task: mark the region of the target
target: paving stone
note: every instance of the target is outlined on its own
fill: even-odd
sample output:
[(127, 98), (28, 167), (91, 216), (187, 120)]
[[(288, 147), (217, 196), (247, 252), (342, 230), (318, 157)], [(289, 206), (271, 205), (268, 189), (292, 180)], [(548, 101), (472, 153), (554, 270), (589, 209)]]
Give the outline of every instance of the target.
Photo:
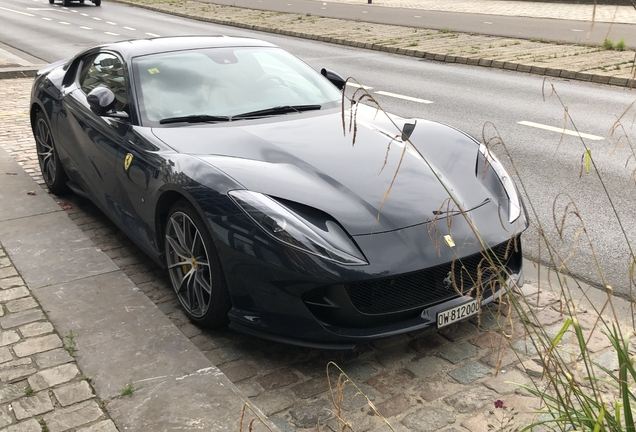
[(43, 322), (37, 322), (25, 325), (18, 328), (23, 337), (27, 338), (37, 336), (48, 333), (53, 332), (54, 328), (50, 322), (41, 321)]
[(235, 384), (239, 390), (249, 398), (253, 398), (261, 394), (263, 390), (258, 384), (250, 382), (239, 382)]
[(14, 276), (16, 277), (11, 277), (4, 279), (0, 279), (0, 289), (4, 290), (16, 287), (20, 287), (25, 285), (24, 282), (20, 276)]
[(518, 369), (514, 368), (511, 370), (502, 370), (495, 376), (488, 379), (483, 382), (484, 386), (496, 392), (500, 395), (504, 395), (513, 393), (520, 388), (516, 384), (531, 384), (531, 383), (527, 375), (521, 372)]
[(54, 389), (53, 392), (56, 398), (61, 405), (65, 407), (94, 397), (93, 391), (89, 384), (85, 380), (73, 382)]
[(495, 402), (499, 397), (497, 393), (481, 385), (479, 385), (461, 391), (446, 397), (442, 400), (453, 407), (457, 413), (468, 413), (473, 412), (487, 405)]
[(449, 366), (448, 362), (444, 360), (434, 356), (426, 356), (410, 363), (407, 367), (418, 379), (425, 379), (434, 375), (442, 371), (444, 368)]
[(39, 306), (35, 299), (31, 296), (19, 299), (10, 301), (6, 303), (7, 310), (13, 313), (35, 308)]
[(372, 377), (365, 382), (370, 385), (379, 392), (385, 394), (393, 394), (406, 391), (412, 385), (414, 377), (412, 372), (402, 369), (395, 371), (389, 371), (383, 372)]
[(334, 408), (330, 402), (330, 401), (321, 399), (306, 405), (296, 406), (290, 412), (292, 423), (299, 428), (303, 428), (316, 427), (317, 423), (322, 424), (332, 417), (333, 417), (331, 410)]
[(44, 415), (44, 420), (50, 431), (51, 432), (62, 432), (98, 420), (104, 414), (95, 401), (89, 401), (81, 404), (74, 405), (68, 408), (58, 409), (48, 414)]
[[(537, 312), (534, 317), (529, 316), (529, 323), (538, 327), (549, 326), (557, 323), (563, 321), (563, 315), (551, 308), (547, 308)], [(530, 304), (534, 304), (534, 300), (532, 300)], [(542, 295), (551, 294), (549, 293), (544, 293)]]
[(291, 384), (292, 384), (298, 381), (298, 376), (289, 367), (271, 373), (262, 377), (259, 377), (258, 380), (259, 384), (266, 390), (271, 390)]
[(443, 336), (449, 339), (454, 342), (476, 336), (479, 332), (476, 326), (475, 326), (468, 321), (464, 321), (459, 323), (451, 325), (442, 329), (439, 333)]
[(294, 432), (297, 430), (293, 426), (288, 423), (286, 419), (282, 418), (270, 418), (269, 420), (278, 428), (280, 432)]
[(596, 353), (605, 349), (611, 346), (611, 343), (608, 337), (597, 330), (592, 333), (591, 338), (586, 334), (586, 346), (588, 350), (593, 353)]
[(53, 406), (47, 391), (43, 391), (23, 398), (12, 403), (13, 409), (17, 419), (22, 420), (42, 414), (53, 410)]
[(24, 357), (62, 347), (63, 345), (62, 340), (55, 334), (54, 334), (28, 339), (24, 342), (19, 343), (14, 346), (13, 349), (16, 355), (20, 357)]
[[(11, 362), (8, 362), (1, 365), (2, 369), (0, 371), (0, 381), (10, 383), (20, 380), (37, 372), (36, 368), (29, 364), (19, 364), (15, 361)], [(28, 360), (30, 364), (31, 363), (30, 359), (22, 359), (26, 361)]]
[(421, 398), (428, 402), (432, 402), (436, 400), (455, 393), (461, 389), (462, 387), (453, 380), (446, 375), (448, 374), (439, 374), (427, 379), (421, 384), (417, 386), (418, 391)]
[(24, 422), (18, 423), (14, 425), (8, 427), (1, 432), (42, 432), (42, 428), (38, 421), (34, 419), (31, 419)]
[(4, 329), (8, 329), (20, 326), (29, 323), (45, 319), (43, 312), (39, 309), (32, 309), (25, 311), (4, 316), (0, 318), (0, 326)]
[(12, 344), (20, 340), (20, 337), (16, 331), (10, 330), (8, 331), (0, 331), (0, 346), (4, 346)]
[(416, 339), (410, 343), (410, 347), (414, 350), (419, 353), (431, 353), (441, 347), (445, 345), (449, 342), (448, 339), (439, 334), (438, 332), (428, 334)]
[(502, 333), (495, 330), (482, 333), (474, 338), (470, 340), (470, 343), (482, 349), (486, 349), (491, 350), (496, 349), (501, 346), (508, 345), (508, 340), (500, 334)]
[[(26, 286), (22, 286), (20, 287), (12, 288), (0, 291), (0, 302), (6, 302), (24, 297), (30, 296), (30, 292)], [(0, 268), (0, 272), (2, 271)]]
[(375, 357), (378, 363), (386, 369), (398, 369), (408, 364), (416, 357), (416, 353), (410, 349), (408, 345), (403, 345), (384, 350), (377, 352)]
[(25, 385), (10, 384), (0, 383), (0, 404), (4, 404), (4, 403), (13, 401), (25, 395)]
[(469, 384), (480, 378), (482, 378), (491, 374), (491, 369), (477, 362), (473, 362), (465, 365), (457, 369), (452, 370), (448, 372), (451, 377), (461, 384)]
[(73, 361), (74, 360), (65, 349), (61, 348), (45, 352), (34, 355), (34, 359), (36, 363), (41, 369), (45, 369), (49, 368)]
[(15, 268), (11, 266), (12, 267), (8, 267), (0, 268), (0, 279), (9, 278), (9, 277), (18, 276), (18, 273)]
[(408, 415), (402, 420), (402, 424), (410, 430), (414, 432), (433, 432), (438, 431), (448, 425), (453, 424), (456, 420), (455, 413), (447, 407), (444, 406), (433, 409), (427, 408), (421, 409), (413, 413)]
[(411, 340), (406, 334), (401, 334), (401, 335), (380, 339), (373, 342), (374, 346), (379, 349), (385, 349), (395, 347), (395, 346), (407, 344)]
[(381, 369), (380, 365), (374, 362), (370, 361), (359, 361), (350, 364), (345, 367), (344, 371), (350, 380), (357, 384), (361, 383), (367, 380), (371, 377), (377, 374)]
[(266, 416), (270, 416), (292, 407), (297, 400), (294, 394), (289, 389), (283, 389), (272, 393), (266, 393), (262, 394), (258, 397), (253, 399), (252, 402), (261, 409)]
[(13, 423), (15, 421), (14, 420), (10, 414), (9, 411), (8, 407), (0, 407), (0, 427), (4, 427)]
[[(376, 390), (368, 384), (360, 383), (355, 386), (351, 384), (347, 384), (342, 391), (342, 399), (341, 408), (346, 411), (352, 411), (364, 406), (368, 405), (368, 401), (374, 402), (377, 398)], [(338, 396), (336, 392), (336, 397)]]
[(77, 432), (118, 432), (116, 427), (112, 420), (103, 420), (93, 425), (79, 429), (77, 429)]
[(521, 372), (524, 372), (532, 377), (539, 378), (543, 376), (543, 371), (544, 371), (543, 367), (540, 363), (540, 360), (531, 358), (518, 364), (517, 367)]
[(511, 343), (512, 349), (520, 355), (523, 356), (537, 356), (537, 351), (535, 347), (530, 338), (523, 338)]
[[(617, 355), (614, 350), (610, 350), (594, 359), (593, 361), (596, 365), (601, 367), (610, 371), (619, 371), (619, 364)], [(596, 369), (599, 371), (599, 368)]]
[(449, 344), (445, 346), (439, 350), (438, 354), (442, 357), (454, 364), (459, 363), (460, 361), (474, 357), (479, 353), (479, 349), (475, 346), (467, 342), (458, 342), (460, 343)]
[(527, 304), (532, 307), (539, 308), (543, 308), (547, 306), (551, 305), (560, 301), (560, 296), (550, 292), (544, 291), (537, 295), (526, 297)]
[(519, 361), (519, 354), (512, 349), (507, 345), (498, 350), (494, 351), (481, 358), (480, 361), (485, 364), (495, 369), (508, 367), (511, 364)]
[(320, 394), (328, 390), (329, 388), (329, 384), (326, 376), (319, 376), (295, 385), (292, 387), (292, 391), (299, 397), (302, 399), (306, 399)]
[(409, 398), (404, 394), (398, 394), (380, 403), (376, 403), (376, 407), (381, 414), (386, 418), (393, 417), (404, 412), (409, 409), (411, 404)]
[[(482, 413), (478, 413), (480, 414), (473, 415), (463, 420), (460, 425), (472, 432), (488, 432), (492, 430), (489, 426), (489, 422), (490, 418), (488, 418)], [(496, 422), (492, 426), (498, 426)]]
[(248, 360), (240, 360), (233, 362), (229, 363), (225, 363), (218, 368), (227, 376), (229, 380), (235, 383), (254, 376), (258, 374), (258, 369), (257, 365), (253, 362)]
[(13, 359), (13, 356), (10, 351), (8, 347), (4, 347), (0, 348), (0, 364), (9, 361)]
[(34, 391), (38, 391), (50, 387), (69, 381), (76, 377), (80, 373), (75, 364), (64, 364), (52, 368), (41, 371), (28, 378), (29, 384)]

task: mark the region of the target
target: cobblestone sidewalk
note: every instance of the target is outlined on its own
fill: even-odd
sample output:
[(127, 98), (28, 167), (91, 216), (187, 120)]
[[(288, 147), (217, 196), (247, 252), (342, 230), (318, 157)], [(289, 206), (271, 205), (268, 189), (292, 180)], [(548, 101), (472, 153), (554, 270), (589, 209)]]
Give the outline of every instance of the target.
[(66, 431), (89, 432), (114, 432), (118, 430), (102, 408), (102, 402), (96, 398), (90, 384), (90, 378), (83, 376), (71, 354), (76, 348), (73, 335), (58, 335), (32, 294), (16, 270), (2, 246), (0, 245), (0, 361), (0, 427), (2, 432), (61, 432)]

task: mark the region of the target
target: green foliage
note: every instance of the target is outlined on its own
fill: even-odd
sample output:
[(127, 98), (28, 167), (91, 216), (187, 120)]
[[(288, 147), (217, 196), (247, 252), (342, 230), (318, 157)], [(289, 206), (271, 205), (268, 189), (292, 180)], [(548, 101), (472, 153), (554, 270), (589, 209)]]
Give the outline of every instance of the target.
[(614, 49), (614, 44), (611, 38), (607, 37), (606, 37), (603, 42), (602, 47), (606, 50), (610, 50)]
[(137, 389), (135, 388), (134, 384), (131, 380), (130, 382), (126, 383), (122, 389), (120, 393), (120, 396), (129, 396), (133, 394)]
[(625, 40), (622, 37), (616, 45), (615, 48), (618, 51), (624, 51), (627, 49)]

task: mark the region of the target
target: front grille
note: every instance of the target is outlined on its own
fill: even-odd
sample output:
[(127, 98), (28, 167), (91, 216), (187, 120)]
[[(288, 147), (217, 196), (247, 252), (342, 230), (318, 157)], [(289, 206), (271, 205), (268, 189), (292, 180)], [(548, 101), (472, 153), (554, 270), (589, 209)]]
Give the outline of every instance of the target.
[(514, 245), (510, 241), (492, 248), (498, 260), (493, 260), (497, 267), (493, 267), (481, 252), (476, 254), (420, 271), (388, 278), (356, 282), (345, 285), (346, 290), (353, 305), (361, 312), (367, 314), (382, 314), (422, 307), (458, 296), (460, 292), (465, 295), (476, 285), (484, 285), (496, 276), (497, 270), (501, 268), (500, 263), (506, 266), (514, 252)]

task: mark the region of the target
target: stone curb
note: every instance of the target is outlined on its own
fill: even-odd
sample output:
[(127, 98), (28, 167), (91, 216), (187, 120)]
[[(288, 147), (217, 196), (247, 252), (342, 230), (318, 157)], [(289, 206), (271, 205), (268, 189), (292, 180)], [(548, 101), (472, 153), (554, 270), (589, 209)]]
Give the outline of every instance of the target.
[(0, 79), (9, 79), (20, 78), (35, 77), (39, 69), (45, 65), (39, 65), (37, 66), (27, 67), (11, 68), (0, 70)]
[(316, 34), (299, 32), (248, 24), (232, 21), (197, 16), (166, 10), (152, 6), (124, 0), (110, 0), (115, 3), (125, 4), (157, 12), (210, 23), (235, 27), (243, 29), (294, 37), (383, 52), (436, 61), (494, 68), (528, 73), (550, 77), (557, 77), (574, 80), (632, 88), (636, 88), (636, 79), (621, 78), (562, 69), (537, 67), (520, 63), (506, 62), (484, 58), (471, 58), (441, 53), (428, 52), (404, 48), (393, 47), (339, 38), (321, 36)]

